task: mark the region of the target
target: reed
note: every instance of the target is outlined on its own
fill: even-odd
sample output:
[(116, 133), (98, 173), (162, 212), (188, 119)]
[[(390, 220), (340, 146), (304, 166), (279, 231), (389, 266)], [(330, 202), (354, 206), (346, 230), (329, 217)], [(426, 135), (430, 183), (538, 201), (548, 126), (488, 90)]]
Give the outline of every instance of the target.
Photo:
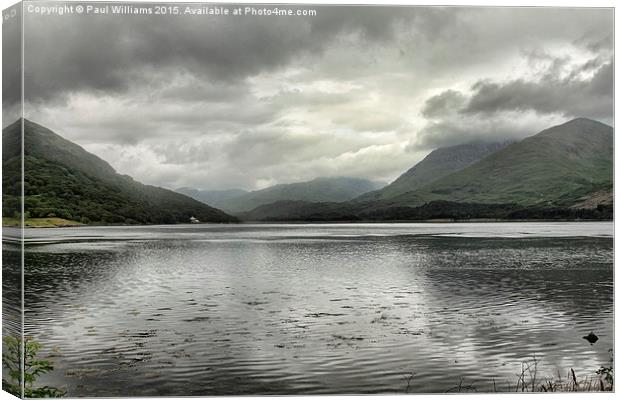
[[(564, 378), (558, 370), (558, 378), (541, 378), (538, 369), (539, 361), (534, 354), (530, 360), (521, 362), (521, 370), (516, 375), (518, 379), (514, 388), (509, 384), (504, 389), (498, 388), (494, 378), (492, 381), (492, 389), (488, 390), (490, 392), (508, 392), (512, 391), (519, 392), (606, 392), (614, 390), (614, 384), (613, 357), (610, 358), (609, 366), (602, 366), (591, 374), (580, 376), (571, 367)], [(446, 393), (479, 392), (484, 391), (477, 388), (473, 382), (466, 384), (462, 377), (458, 384), (446, 390)], [(407, 383), (407, 392), (411, 385), (411, 377)], [(608, 350), (611, 354), (612, 349)]]

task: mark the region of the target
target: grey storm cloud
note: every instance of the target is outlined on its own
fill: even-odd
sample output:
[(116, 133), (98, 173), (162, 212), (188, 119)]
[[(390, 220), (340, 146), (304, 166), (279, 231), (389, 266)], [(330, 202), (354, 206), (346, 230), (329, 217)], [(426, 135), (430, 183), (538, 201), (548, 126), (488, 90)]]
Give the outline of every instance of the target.
[(22, 73), (21, 60), (21, 44), (20, 40), (21, 32), (21, 25), (19, 22), (21, 19), (21, 9), (17, 6), (4, 11), (4, 15), (8, 15), (10, 19), (6, 21), (2, 24), (2, 33), (3, 37), (2, 50), (3, 59), (2, 72), (2, 77), (3, 119), (5, 124), (13, 121), (18, 118), (19, 112), (14, 108), (20, 104), (22, 95), (21, 86), (21, 77)]
[(433, 148), (471, 141), (516, 140), (532, 134), (562, 120), (579, 117), (586, 117), (600, 120), (612, 124), (613, 112), (613, 60), (596, 57), (575, 65), (569, 65), (570, 57), (555, 57), (536, 51), (528, 55), (528, 63), (532, 65), (541, 60), (546, 61), (546, 66), (538, 76), (504, 81), (482, 80), (475, 82), (467, 93), (449, 89), (426, 99), (421, 114), (430, 120), (419, 133), (411, 145), (412, 148)]
[(449, 89), (437, 95), (433, 96), (426, 100), (422, 113), (426, 117), (435, 117), (445, 115), (455, 110), (459, 110), (466, 102), (466, 96), (460, 92)]
[[(156, 101), (150, 93), (132, 96), (126, 96), (109, 101), (103, 101), (92, 106), (96, 108), (94, 115), (87, 118), (72, 117), (70, 110), (58, 131), (71, 130), (76, 132), (74, 139), (82, 143), (98, 142), (102, 140), (119, 144), (137, 144), (144, 140), (155, 139), (182, 138), (186, 140), (199, 139), (205, 136), (216, 136), (243, 129), (248, 126), (260, 125), (271, 121), (278, 110), (249, 97), (234, 97), (234, 101), (203, 99), (192, 101), (187, 99), (181, 100), (158, 95)], [(53, 109), (46, 117), (53, 120), (56, 115)], [(152, 106), (157, 101), (157, 107)]]
[[(590, 79), (582, 80), (574, 77), (574, 73), (564, 79), (558, 78), (553, 74), (546, 75), (539, 81), (529, 81), (521, 79), (501, 83), (489, 81), (480, 81), (473, 86), (474, 93), (467, 106), (462, 111), (466, 113), (492, 113), (504, 110), (514, 110), (523, 111), (532, 110), (544, 114), (557, 112), (570, 116), (580, 116), (598, 119), (609, 119), (613, 112), (613, 63), (609, 61), (599, 65), (597, 70)], [(582, 65), (579, 72), (587, 72), (601, 62), (595, 59), (589, 61)]]
[(268, 18), (259, 16), (251, 16), (235, 19), (223, 17), (192, 17), (100, 15), (95, 16), (67, 15), (62, 18), (27, 14), (26, 22), (29, 28), (25, 31), (27, 99), (33, 102), (76, 90), (87, 89), (98, 91), (125, 91), (140, 81), (147, 83), (153, 70), (180, 69), (209, 79), (230, 82), (286, 65), (294, 56), (320, 53), (337, 35), (357, 32), (365, 43), (389, 41), (394, 38), (394, 27), (400, 21), (430, 28), (420, 30), (429, 36), (449, 22), (449, 13), (441, 9), (402, 9), (397, 12), (388, 7), (359, 7), (353, 12), (347, 7), (317, 7), (317, 17)]
[[(613, 13), (610, 9), (350, 6), (306, 6), (289, 7), (318, 10), (315, 17), (252, 17), (79, 15), (49, 16), (26, 14), (25, 49), (26, 117), (47, 126), (110, 162), (116, 169), (146, 183), (174, 187), (189, 186), (208, 189), (255, 188), (274, 183), (346, 175), (384, 181), (394, 179), (435, 148), (475, 140), (499, 140), (524, 137), (574, 116), (585, 116), (612, 123)], [(3, 24), (4, 77), (19, 68), (19, 32)], [(3, 88), (5, 113), (19, 101), (19, 87), (10, 83)]]
[(425, 149), (430, 150), (442, 147), (471, 142), (500, 142), (518, 140), (534, 134), (564, 120), (551, 118), (540, 119), (518, 114), (510, 114), (494, 118), (446, 118), (436, 122), (429, 122), (418, 134), (415, 140), (409, 145), (409, 149)]
[[(460, 91), (449, 89), (426, 99), (421, 113), (426, 117), (431, 118), (442, 117), (453, 113), (476, 114), (487, 114), (505, 111), (526, 111), (530, 110), (545, 114), (558, 112), (570, 117), (582, 116), (598, 119), (610, 119), (613, 112), (613, 63), (611, 59), (592, 58), (570, 69), (564, 78), (560, 76), (561, 70), (568, 62), (569, 58), (558, 58), (537, 54), (536, 59), (545, 58), (550, 61), (541, 77), (531, 77), (527, 79), (518, 79), (498, 82), (489, 79), (476, 81), (471, 87), (471, 92), (469, 96)], [(586, 79), (580, 76), (584, 73), (589, 75)]]

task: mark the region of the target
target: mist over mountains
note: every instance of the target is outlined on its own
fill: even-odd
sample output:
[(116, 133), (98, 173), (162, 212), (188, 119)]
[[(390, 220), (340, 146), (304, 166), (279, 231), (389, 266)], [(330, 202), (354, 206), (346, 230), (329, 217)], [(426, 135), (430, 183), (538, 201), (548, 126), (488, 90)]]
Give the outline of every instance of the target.
[(430, 183), (462, 169), (478, 161), (488, 155), (505, 147), (511, 143), (511, 141), (505, 141), (501, 142), (475, 142), (446, 147), (439, 148), (433, 151), (421, 161), (400, 176), (393, 182), (382, 189), (359, 197), (355, 200), (362, 201), (381, 200), (391, 198), (401, 194), (406, 193), (425, 186)]
[(209, 205), (220, 208), (224, 208), (231, 199), (236, 199), (249, 193), (248, 191), (240, 189), (216, 190), (203, 190), (187, 187), (182, 187), (175, 190), (177, 192)]
[[(492, 143), (476, 142), (436, 149), (388, 185), (357, 178), (317, 178), (311, 181), (278, 185), (251, 192), (235, 189), (214, 191), (180, 188), (177, 192), (137, 182), (128, 176), (118, 174), (110, 164), (46, 128), (24, 119), (25, 210), (27, 218), (57, 217), (87, 224), (155, 224), (188, 223), (191, 217), (204, 222), (265, 221), (334, 221), (460, 219), (484, 218), (499, 219), (606, 219), (613, 218), (613, 127), (593, 120), (579, 118), (551, 127), (520, 141)], [(21, 120), (3, 129), (3, 211), (5, 216), (13, 216), (20, 211)]]
[(432, 200), (444, 200), (465, 202), (496, 203), (517, 203), (525, 206), (542, 205), (571, 206), (581, 197), (599, 190), (610, 190), (613, 183), (613, 128), (599, 122), (583, 118), (578, 118), (563, 124), (549, 128), (533, 136), (505, 147), (461, 170), (437, 180), (422, 188), (392, 197), (390, 200), (400, 204), (420, 205)]
[(279, 184), (260, 190), (249, 192), (238, 190), (206, 191), (201, 191), (194, 189), (184, 188), (176, 189), (179, 192), (232, 213), (246, 212), (260, 206), (280, 201), (332, 202), (341, 202), (351, 200), (362, 194), (372, 191), (385, 185), (381, 183), (359, 178), (339, 177), (320, 177), (310, 181), (287, 184)]
[(544, 219), (611, 218), (613, 201), (613, 128), (605, 124), (585, 118), (579, 118), (542, 131), (519, 142), (487, 144), (468, 144), (438, 149), (383, 189), (359, 196), (354, 201), (338, 203), (280, 202), (259, 207), (239, 216), (246, 220), (402, 220), (417, 219), (524, 218)]

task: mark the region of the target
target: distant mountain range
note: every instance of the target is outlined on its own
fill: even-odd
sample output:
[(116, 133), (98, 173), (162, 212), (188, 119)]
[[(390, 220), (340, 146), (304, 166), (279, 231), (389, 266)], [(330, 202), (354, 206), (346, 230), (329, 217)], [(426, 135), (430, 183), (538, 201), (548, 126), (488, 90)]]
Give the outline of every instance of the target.
[(504, 219), (573, 218), (611, 219), (613, 211), (613, 128), (599, 122), (583, 118), (579, 118), (551, 128), (518, 142), (489, 144), (468, 144), (435, 150), (419, 163), (383, 189), (362, 195), (348, 202), (333, 203), (281, 202), (265, 205), (239, 215), (242, 220), (275, 221), (382, 220), (496, 218)]
[(224, 209), (227, 205), (228, 201), (232, 199), (238, 198), (249, 193), (250, 192), (240, 189), (218, 190), (203, 190), (187, 187), (183, 187), (175, 190), (177, 192), (217, 208)]
[[(485, 218), (500, 219), (613, 219), (613, 127), (592, 120), (578, 118), (517, 142), (487, 143), (470, 143), (437, 149), (386, 187), (370, 180), (354, 178), (319, 178), (306, 182), (282, 184), (251, 192), (241, 190), (205, 191), (181, 187), (177, 192), (137, 182), (128, 176), (118, 174), (108, 163), (40, 125), (24, 119), (24, 185), (26, 218), (57, 218), (84, 223), (109, 224), (155, 224), (188, 223), (192, 216), (203, 222), (268, 221), (376, 221)], [(19, 214), (21, 187), (21, 120), (3, 129), (3, 217), (11, 217)]]
[[(40, 125), (24, 119), (24, 168), (25, 216), (29, 218), (57, 217), (65, 220), (87, 223), (124, 224), (157, 224), (188, 223), (192, 216), (203, 222), (236, 222), (236, 218), (184, 195), (163, 188), (142, 184), (125, 175), (120, 175), (105, 161)], [(20, 210), (21, 180), (21, 119), (2, 131), (3, 153), (3, 217), (14, 217)]]
[(342, 202), (351, 200), (362, 194), (372, 191), (384, 186), (385, 184), (364, 179), (344, 177), (322, 177), (309, 181), (296, 183), (275, 185), (261, 190), (246, 192), (240, 190), (226, 191), (204, 191), (188, 188), (181, 188), (177, 191), (209, 204), (216, 206), (232, 214), (236, 214), (249, 211), (257, 207), (276, 202), (285, 201), (326, 202)]

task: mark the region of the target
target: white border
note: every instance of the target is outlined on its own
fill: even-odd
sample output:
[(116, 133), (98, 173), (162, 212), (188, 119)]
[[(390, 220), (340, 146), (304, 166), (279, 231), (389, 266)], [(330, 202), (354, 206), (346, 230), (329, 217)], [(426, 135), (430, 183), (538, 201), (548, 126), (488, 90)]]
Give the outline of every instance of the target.
[[(398, 5), (459, 6), (498, 6), (521, 7), (595, 7), (614, 8), (614, 22), (617, 17), (618, 11), (614, 0), (567, 1), (563, 0), (523, 0), (519, 1), (509, 0), (428, 0), (422, 1), (400, 0), (339, 0), (335, 1), (317, 0), (312, 1), (294, 0), (246, 0), (237, 2), (220, 0), (212, 0), (208, 3), (251, 3), (302, 4), (309, 5), (316, 4), (327, 5), (331, 4), (370, 5)], [(578, 400), (591, 398), (595, 400), (600, 399), (614, 399), (616, 394), (591, 392), (592, 393), (556, 393), (534, 394), (530, 393), (520, 394), (468, 394), (396, 395), (337, 396), (283, 396), (292, 399), (299, 399), (316, 398), (333, 400), (339, 398), (362, 397), (366, 399), (409, 399), (411, 395), (415, 399), (423, 399), (444, 400), (457, 398), (474, 399), (481, 397), (498, 396), (503, 400), (528, 399), (544, 398), (546, 400), (554, 400), (563, 398), (567, 396), (573, 399)], [(619, 263), (615, 251), (620, 243), (620, 239), (614, 234), (614, 294), (618, 280), (617, 269)], [(614, 323), (614, 343), (618, 344), (618, 309), (615, 295), (614, 297), (614, 306), (615, 310)], [(191, 397), (198, 398), (264, 399), (260, 396), (219, 396), (217, 397)], [(12, 0), (0, 0), (0, 8), (4, 9), (16, 3)], [(0, 400), (16, 398), (0, 390)], [(130, 3), (144, 2), (149, 3), (163, 2), (165, 1), (134, 0), (125, 2)], [(618, 146), (614, 146), (614, 160), (618, 160), (620, 153)], [(614, 60), (615, 58), (615, 45), (618, 41), (618, 33), (614, 28)], [(614, 197), (617, 198), (617, 183), (614, 178)], [(141, 397), (138, 399), (155, 400), (162, 397)], [(183, 3), (183, 0), (169, 0), (165, 3)], [(618, 218), (614, 220), (614, 233), (619, 225)], [(617, 62), (614, 66), (614, 81), (618, 71)], [(614, 162), (614, 177), (618, 176), (616, 162)], [(189, 397), (167, 397), (167, 399), (181, 399), (185, 400)], [(614, 84), (614, 100), (617, 98), (617, 88)], [(614, 124), (615, 126), (616, 105), (614, 101)], [(89, 1), (69, 0), (68, 1), (84, 3)], [(0, 65), (2, 65), (2, 57), (0, 51)], [(615, 206), (614, 215), (617, 216)], [(614, 349), (616, 356), (619, 354)], [(615, 368), (618, 362), (614, 362)]]

